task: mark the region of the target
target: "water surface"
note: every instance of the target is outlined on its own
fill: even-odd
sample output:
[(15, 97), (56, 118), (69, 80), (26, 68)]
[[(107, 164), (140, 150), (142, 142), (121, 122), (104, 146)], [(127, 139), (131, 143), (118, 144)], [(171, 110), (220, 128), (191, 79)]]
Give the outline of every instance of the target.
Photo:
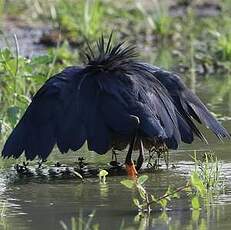
[[(120, 228), (125, 229), (226, 229), (230, 229), (231, 203), (231, 165), (230, 142), (219, 143), (215, 136), (205, 129), (209, 142), (209, 146), (197, 140), (191, 145), (182, 145), (178, 151), (171, 152), (171, 161), (176, 167), (167, 169), (163, 166), (163, 170), (157, 173), (149, 174), (149, 179), (147, 185), (147, 190), (152, 193), (163, 194), (169, 185), (175, 187), (183, 185), (187, 181), (187, 176), (193, 166), (190, 156), (196, 149), (198, 153), (214, 151), (222, 163), (222, 172), (225, 177), (225, 193), (216, 198), (214, 202), (210, 207), (204, 208), (200, 211), (192, 211), (188, 200), (183, 197), (171, 203), (169, 210), (165, 213), (161, 212), (160, 207), (155, 208), (150, 216), (139, 220), (136, 209), (132, 204), (132, 192), (123, 187), (119, 182), (126, 177), (121, 176), (111, 177), (107, 178), (106, 184), (100, 184), (98, 178), (89, 178), (83, 183), (76, 179), (70, 180), (42, 180), (30, 178), (27, 180), (13, 180), (8, 176), (14, 173), (11, 168), (5, 165), (9, 164), (1, 161), (2, 171), (0, 178), (0, 208), (1, 212), (0, 229), (63, 229), (60, 223), (62, 220), (70, 229), (71, 219), (74, 216), (77, 220), (80, 216), (83, 221), (88, 221), (94, 211), (93, 223), (99, 225), (99, 229), (106, 229), (115, 230)], [(207, 105), (218, 117), (223, 123), (228, 130), (231, 130), (231, 123), (230, 119), (231, 111), (230, 101), (231, 97), (231, 88), (230, 79), (226, 76), (218, 77), (215, 76), (211, 77), (198, 77), (195, 87), (196, 92)], [(93, 153), (87, 153), (84, 149), (79, 152), (64, 155), (54, 152), (50, 158), (51, 161), (56, 161), (68, 163), (72, 163), (77, 160), (77, 156), (83, 156), (87, 158), (87, 161), (97, 165), (105, 165), (111, 160), (111, 155), (99, 156)], [(123, 161), (126, 153), (119, 155), (119, 160)], [(189, 80), (188, 85), (191, 85)]]

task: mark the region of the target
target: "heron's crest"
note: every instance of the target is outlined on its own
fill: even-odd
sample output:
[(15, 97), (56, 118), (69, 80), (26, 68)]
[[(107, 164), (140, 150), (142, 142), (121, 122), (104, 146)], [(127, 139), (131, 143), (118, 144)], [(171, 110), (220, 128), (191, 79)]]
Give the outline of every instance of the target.
[(108, 71), (117, 69), (121, 69), (125, 70), (128, 69), (130, 63), (134, 62), (134, 60), (137, 56), (136, 47), (131, 45), (127, 45), (126, 42), (120, 42), (114, 45), (112, 43), (112, 32), (107, 42), (105, 40), (104, 36), (102, 35), (100, 39), (97, 41), (96, 46), (96, 50), (92, 50), (94, 49), (88, 44), (88, 49), (89, 51), (85, 54), (88, 60), (87, 66), (96, 70), (99, 70), (97, 69)]

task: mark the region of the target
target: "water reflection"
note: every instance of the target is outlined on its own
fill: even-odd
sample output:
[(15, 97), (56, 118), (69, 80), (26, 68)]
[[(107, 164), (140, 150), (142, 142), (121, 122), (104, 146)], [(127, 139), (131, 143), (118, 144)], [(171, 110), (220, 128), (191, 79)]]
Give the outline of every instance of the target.
[(101, 199), (108, 198), (109, 188), (109, 187), (108, 183), (104, 183), (100, 182), (100, 195)]
[[(9, 184), (1, 183), (3, 189), (1, 194), (2, 200), (6, 201), (6, 205), (4, 219), (4, 224), (11, 229), (18, 225), (21, 229), (62, 229), (60, 220), (67, 224), (67, 228), (71, 226), (70, 221), (72, 217), (78, 218), (81, 212), (83, 217), (83, 221), (87, 221), (93, 210), (95, 210), (95, 215), (92, 222), (99, 225), (101, 229), (118, 229), (122, 224), (124, 229), (210, 229), (223, 228), (228, 223), (228, 219), (223, 220), (231, 211), (231, 190), (227, 188), (225, 194), (217, 198), (212, 206), (208, 208), (204, 207), (201, 211), (194, 211), (190, 210), (188, 200), (182, 197), (171, 204), (169, 211), (165, 212), (161, 212), (159, 207), (155, 208), (150, 216), (137, 216), (137, 210), (132, 204), (131, 199), (132, 193), (125, 188), (119, 183), (124, 177), (108, 178), (106, 184), (99, 183), (98, 178), (86, 180), (84, 184), (74, 180), (64, 181), (52, 181), (45, 183), (36, 183), (32, 181), (16, 184)], [(151, 176), (146, 189), (152, 193), (163, 194), (169, 184), (177, 186), (185, 182), (185, 176), (193, 166), (192, 162), (184, 158), (184, 152), (174, 154), (179, 166), (174, 169), (164, 170), (156, 174)], [(230, 181), (231, 173), (231, 166), (229, 162), (225, 162), (222, 169), (226, 177)]]
[[(176, 187), (185, 183), (185, 178), (194, 166), (190, 156), (196, 148), (199, 154), (212, 149), (217, 153), (219, 159), (222, 159), (222, 171), (226, 180), (226, 184), (225, 193), (215, 199), (213, 205), (209, 208), (204, 208), (199, 211), (191, 211), (189, 201), (184, 197), (171, 203), (170, 210), (166, 212), (161, 212), (158, 206), (150, 216), (144, 217), (137, 216), (137, 210), (132, 204), (131, 198), (132, 193), (122, 186), (119, 182), (125, 177), (112, 177), (107, 179), (106, 184), (100, 183), (98, 178), (88, 179), (83, 183), (75, 180), (42, 181), (32, 180), (22, 180), (15, 183), (8, 183), (7, 179), (0, 178), (0, 190), (1, 204), (5, 203), (4, 214), (3, 219), (1, 219), (2, 226), (8, 226), (4, 229), (13, 229), (17, 226), (21, 229), (62, 229), (60, 220), (64, 221), (70, 230), (72, 216), (78, 218), (81, 212), (85, 222), (94, 209), (96, 211), (93, 220), (93, 224), (99, 224), (100, 229), (118, 229), (123, 225), (123, 229), (218, 229), (216, 228), (229, 229), (228, 226), (229, 221), (228, 217), (231, 211), (231, 189), (230, 183), (231, 173), (230, 152), (228, 143), (220, 144), (211, 136), (211, 145), (205, 145), (199, 141), (196, 141), (193, 146), (183, 145), (180, 150), (171, 154), (171, 161), (177, 166), (168, 170), (164, 169), (156, 174), (151, 175), (146, 189), (151, 193), (163, 194), (169, 185)], [(94, 162), (97, 158), (97, 164), (101, 164), (110, 160), (110, 155), (102, 157), (96, 158), (94, 154), (85, 155), (90, 162)], [(62, 156), (67, 160), (73, 161), (74, 155), (70, 155)], [(62, 163), (61, 156), (54, 154), (54, 158), (58, 157)], [(123, 155), (119, 155), (119, 160), (122, 160)]]

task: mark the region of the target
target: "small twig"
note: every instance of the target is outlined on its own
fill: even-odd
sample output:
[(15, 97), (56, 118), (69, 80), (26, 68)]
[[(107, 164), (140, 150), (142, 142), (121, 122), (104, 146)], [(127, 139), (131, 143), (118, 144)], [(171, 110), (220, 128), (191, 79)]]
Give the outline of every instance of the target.
[(152, 205), (150, 204), (155, 203), (170, 196), (182, 191), (183, 190), (186, 188), (190, 187), (191, 185), (192, 184), (187, 184), (185, 185), (180, 187), (175, 190), (171, 193), (168, 193), (163, 196), (162, 196), (156, 200), (153, 200), (148, 203), (147, 202), (147, 206)]
[(16, 77), (18, 72), (19, 66), (19, 47), (18, 40), (16, 35), (15, 33), (13, 38), (14, 38), (16, 53), (16, 64), (15, 73), (15, 77)]
[(14, 77), (14, 105), (16, 104), (17, 90), (17, 77), (19, 66), (19, 49), (18, 40), (16, 34), (14, 34), (14, 38), (16, 53), (16, 59)]
[(58, 54), (58, 51), (56, 51), (60, 48), (61, 42), (61, 32), (59, 32), (59, 36), (56, 48), (54, 57), (53, 58), (52, 62), (46, 77), (49, 78), (50, 78), (56, 62)]

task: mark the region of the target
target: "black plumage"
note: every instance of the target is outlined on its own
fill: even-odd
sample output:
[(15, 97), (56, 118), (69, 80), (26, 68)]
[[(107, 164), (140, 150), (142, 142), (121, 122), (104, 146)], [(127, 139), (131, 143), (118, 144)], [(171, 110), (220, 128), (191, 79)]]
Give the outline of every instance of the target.
[(122, 43), (112, 46), (111, 37), (106, 45), (102, 37), (97, 44), (97, 49), (95, 53), (89, 46), (88, 63), (83, 67), (69, 67), (49, 79), (38, 91), (22, 118), (14, 129), (6, 142), (2, 152), (3, 157), (13, 157), (17, 158), (24, 152), (27, 159), (32, 160), (37, 156), (42, 159), (46, 159), (56, 143), (61, 153), (66, 153), (70, 149), (76, 152), (87, 140), (88, 148), (99, 154), (104, 154), (113, 147), (115, 149), (123, 149), (130, 143), (129, 154), (130, 161), (132, 148), (139, 148), (142, 153), (142, 147), (150, 148), (158, 143), (164, 143), (169, 149), (177, 149), (180, 142), (191, 143), (196, 135), (203, 140), (207, 140), (196, 126), (195, 121), (202, 123), (209, 128), (220, 138), (229, 137), (229, 133), (222, 126), (212, 115), (196, 95), (189, 89), (185, 85), (179, 76), (148, 64), (137, 61), (135, 49)]

